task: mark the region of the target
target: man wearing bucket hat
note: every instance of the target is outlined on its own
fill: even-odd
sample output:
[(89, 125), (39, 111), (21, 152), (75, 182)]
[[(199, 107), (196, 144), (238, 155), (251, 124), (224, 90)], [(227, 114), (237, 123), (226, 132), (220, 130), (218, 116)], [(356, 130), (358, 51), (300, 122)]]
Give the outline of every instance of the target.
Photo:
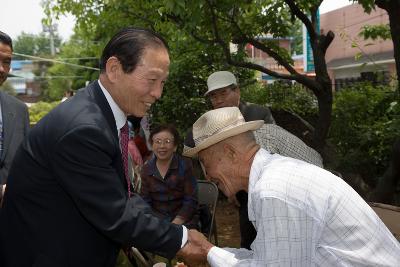
[(193, 125), (194, 147), (186, 151), (184, 155), (192, 157), (197, 155), (205, 170), (207, 179), (215, 182), (228, 199), (233, 199), (236, 193), (242, 189), (248, 192), (248, 209), (249, 217), (257, 230), (257, 236), (251, 246), (252, 250), (227, 248), (223, 249), (213, 246), (200, 234), (193, 232), (191, 242), (201, 249), (212, 267), (225, 266), (271, 266), (400, 266), (400, 245), (380, 219), (356, 192), (340, 178), (325, 170), (306, 162), (269, 153), (257, 144), (251, 131), (260, 128), (264, 122), (260, 121), (246, 122), (238, 108), (230, 107), (210, 111), (202, 115)]
[(269, 108), (246, 102), (240, 101), (240, 89), (235, 76), (231, 72), (227, 71), (218, 71), (213, 73), (209, 76), (207, 80), (207, 84), (208, 90), (204, 95), (209, 98), (214, 109), (224, 107), (238, 107), (245, 119), (245, 121), (263, 120), (267, 123), (275, 123), (274, 119)]

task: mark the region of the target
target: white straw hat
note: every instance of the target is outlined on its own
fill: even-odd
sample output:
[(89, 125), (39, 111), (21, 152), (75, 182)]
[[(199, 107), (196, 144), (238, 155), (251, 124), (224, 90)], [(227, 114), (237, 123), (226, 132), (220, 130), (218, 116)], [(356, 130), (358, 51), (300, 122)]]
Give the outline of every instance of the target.
[(203, 95), (205, 96), (211, 92), (215, 90), (223, 88), (232, 85), (237, 85), (237, 81), (235, 77), (231, 72), (227, 71), (219, 71), (213, 73), (208, 77), (207, 81), (208, 91)]
[(193, 125), (193, 138), (195, 143), (195, 147), (186, 150), (182, 155), (189, 157), (194, 157), (201, 151), (221, 141), (244, 132), (259, 129), (265, 122), (261, 120), (246, 122), (245, 121), (240, 111), (237, 107), (226, 107), (209, 111), (202, 115)]

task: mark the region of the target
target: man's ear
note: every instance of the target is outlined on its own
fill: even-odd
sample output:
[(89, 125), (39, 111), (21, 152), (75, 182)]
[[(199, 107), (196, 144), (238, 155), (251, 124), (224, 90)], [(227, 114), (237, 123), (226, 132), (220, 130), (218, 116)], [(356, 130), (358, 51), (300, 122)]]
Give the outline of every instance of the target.
[(240, 93), (240, 89), (238, 85), (235, 90), (237, 91), (238, 97), (238, 102), (239, 100), (238, 107), (239, 105), (241, 96)]
[(238, 152), (233, 145), (228, 143), (224, 143), (223, 145), (224, 155), (232, 161), (232, 163), (235, 163), (239, 161), (239, 156)]
[(117, 80), (122, 67), (118, 59), (114, 56), (113, 56), (109, 58), (106, 63), (106, 74), (110, 82), (113, 83)]

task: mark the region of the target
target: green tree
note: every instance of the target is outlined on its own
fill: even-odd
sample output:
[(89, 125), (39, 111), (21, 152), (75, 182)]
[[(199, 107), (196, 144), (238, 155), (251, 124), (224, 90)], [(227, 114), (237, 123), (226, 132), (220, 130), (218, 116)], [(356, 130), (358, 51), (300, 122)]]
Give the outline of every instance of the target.
[[(280, 79), (294, 80), (310, 89), (317, 98), (319, 115), (313, 135), (313, 147), (322, 152), (331, 121), (332, 103), (332, 92), (331, 81), (328, 74), (325, 58), (326, 51), (334, 37), (333, 32), (319, 33), (316, 24), (317, 12), (322, 0), (304, 1), (295, 1), (291, 0), (277, 1), (272, 0), (236, 1), (231, 0), (219, 1), (204, 0), (200, 1), (166, 0), (161, 2), (158, 10), (167, 19), (174, 22), (183, 30), (201, 42), (210, 46), (219, 46), (223, 51), (226, 61), (232, 66), (257, 70)], [(278, 46), (275, 41), (267, 38), (261, 38), (269, 34), (276, 38), (287, 37), (297, 19), (304, 24), (309, 34), (313, 53), (316, 77), (310, 77), (295, 70), (289, 51)], [(246, 59), (239, 60), (234, 58), (230, 48), (232, 43), (239, 47), (250, 44), (266, 53), (277, 61), (279, 65), (283, 66), (287, 72), (277, 72), (261, 64), (254, 63)]]
[(386, 167), (391, 148), (394, 142), (398, 137), (400, 129), (400, 102), (395, 100), (395, 93), (392, 88), (383, 86), (376, 86), (374, 87), (369, 84), (359, 84), (348, 88), (344, 89), (335, 94), (333, 118), (332, 127), (330, 131), (330, 138), (338, 150), (339, 154), (339, 167), (341, 171), (347, 172), (360, 173), (371, 185), (376, 177), (382, 174)]
[[(48, 56), (51, 54), (50, 47), (50, 41), (49, 37), (47, 37), (45, 33), (35, 34), (31, 34), (23, 32), (14, 40), (13, 47), (15, 53), (33, 56)], [(56, 47), (60, 47), (61, 43), (61, 39), (57, 34), (54, 39), (55, 45)], [(17, 55), (13, 59), (26, 59), (26, 57)]]
[(88, 40), (86, 36), (78, 30), (70, 39), (70, 40), (62, 45), (59, 53), (55, 59), (56, 61), (48, 70), (46, 75), (48, 79), (47, 85), (42, 92), (44, 100), (51, 101), (60, 100), (66, 91), (73, 90), (77, 90), (85, 86), (86, 81), (91, 81), (97, 78), (99, 73), (98, 69), (98, 63), (99, 47), (98, 43)]

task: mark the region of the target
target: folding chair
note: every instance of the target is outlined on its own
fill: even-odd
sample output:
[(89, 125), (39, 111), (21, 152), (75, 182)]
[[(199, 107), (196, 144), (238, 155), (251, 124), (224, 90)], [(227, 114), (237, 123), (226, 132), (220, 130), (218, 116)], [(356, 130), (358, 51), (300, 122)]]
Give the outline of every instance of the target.
[(212, 236), (214, 237), (214, 242), (218, 247), (218, 241), (216, 224), (215, 217), (216, 207), (219, 193), (218, 188), (214, 183), (208, 181), (202, 180), (198, 180), (198, 199), (199, 205), (206, 205), (209, 207), (211, 214), (211, 220), (209, 229), (208, 233), (205, 233), (209, 241), (211, 242)]
[(371, 202), (367, 204), (369, 204), (375, 212), (385, 224), (387, 227), (400, 242), (400, 207), (389, 205), (388, 204), (376, 203)]
[(137, 248), (133, 247), (131, 247), (131, 249), (130, 254), (133, 255), (133, 259), (129, 257), (128, 258), (130, 262), (133, 267), (152, 267), (155, 262), (152, 255), (149, 255), (149, 253), (139, 251)]

